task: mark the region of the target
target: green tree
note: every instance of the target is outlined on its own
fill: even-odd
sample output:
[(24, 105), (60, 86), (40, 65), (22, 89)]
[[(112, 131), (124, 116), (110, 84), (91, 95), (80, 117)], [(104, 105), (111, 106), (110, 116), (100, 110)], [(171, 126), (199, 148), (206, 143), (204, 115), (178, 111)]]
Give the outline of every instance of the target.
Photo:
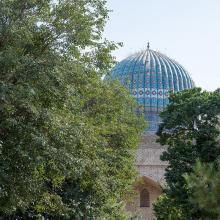
[(187, 213), (184, 213), (184, 211), (181, 205), (175, 203), (175, 201), (171, 198), (169, 198), (166, 194), (162, 194), (156, 201), (154, 204), (154, 210), (156, 214), (156, 219), (159, 220), (175, 220), (173, 219), (179, 220), (183, 220), (187, 219)]
[(202, 219), (211, 220), (220, 219), (220, 209), (219, 205), (220, 191), (220, 169), (219, 161), (215, 161), (214, 163), (201, 163), (199, 160), (195, 165), (193, 170), (194, 172), (189, 175), (185, 176), (188, 186), (192, 193), (191, 192), (190, 201), (193, 203), (197, 203), (200, 208), (206, 211), (207, 215)]
[[(180, 207), (185, 216), (185, 219), (196, 219), (206, 214), (205, 211), (198, 208), (198, 204), (191, 202), (189, 198), (192, 192), (187, 188), (187, 183), (183, 175), (193, 171), (193, 166), (198, 158), (203, 162), (213, 162), (220, 154), (220, 149), (216, 140), (216, 138), (219, 134), (219, 130), (215, 128), (218, 121), (218, 115), (220, 112), (220, 90), (216, 90), (214, 93), (203, 91), (199, 88), (195, 88), (190, 90), (186, 90), (182, 92), (170, 95), (170, 103), (167, 107), (161, 114), (162, 119), (163, 121), (159, 129), (158, 134), (160, 143), (167, 146), (167, 150), (161, 155), (161, 160), (170, 162), (166, 170), (165, 177), (167, 183), (167, 187), (165, 187), (164, 191), (167, 197), (171, 199), (175, 206)], [(177, 219), (175, 215), (170, 219)], [(167, 212), (171, 212), (173, 210), (167, 210)], [(165, 204), (168, 200), (164, 200)], [(157, 205), (157, 211), (159, 208)]]
[(58, 1), (42, 0), (1, 0), (0, 5), (0, 214), (2, 219), (25, 219), (45, 217), (51, 219), (126, 219), (123, 209), (123, 198), (126, 191), (130, 188), (132, 180), (135, 176), (134, 157), (133, 151), (138, 144), (139, 136), (145, 125), (142, 117), (137, 117), (133, 110), (137, 105), (127, 91), (116, 82), (104, 81), (101, 78), (113, 64), (113, 59), (110, 54), (111, 50), (117, 49), (117, 45), (106, 40), (102, 41), (102, 33), (108, 14), (105, 4), (105, 0), (62, 0)]

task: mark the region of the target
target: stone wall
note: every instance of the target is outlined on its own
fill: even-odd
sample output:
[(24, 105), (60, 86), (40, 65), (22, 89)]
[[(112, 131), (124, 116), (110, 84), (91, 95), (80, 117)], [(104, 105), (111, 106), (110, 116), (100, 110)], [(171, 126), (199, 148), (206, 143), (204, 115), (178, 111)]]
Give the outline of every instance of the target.
[[(153, 203), (156, 199), (161, 193), (161, 189), (160, 185), (164, 183), (164, 176), (165, 170), (167, 163), (161, 161), (160, 158), (161, 153), (167, 149), (161, 146), (160, 144), (156, 143), (156, 135), (147, 133), (142, 136), (142, 139), (140, 145), (136, 153), (136, 164), (139, 171), (140, 177), (143, 181), (140, 182), (135, 188), (137, 194), (134, 199), (133, 203), (128, 205), (128, 210), (133, 213), (139, 213), (138, 220), (153, 220)], [(149, 193), (150, 197), (150, 207), (140, 207), (140, 196), (139, 192), (143, 187), (147, 189)]]
[(157, 139), (156, 135), (147, 133), (142, 136), (141, 142), (136, 154), (136, 164), (138, 168), (141, 177), (144, 176), (148, 177), (159, 184), (163, 183), (164, 181), (164, 174), (167, 163), (163, 162), (160, 159), (160, 155), (167, 149), (158, 143), (156, 143), (156, 139)]

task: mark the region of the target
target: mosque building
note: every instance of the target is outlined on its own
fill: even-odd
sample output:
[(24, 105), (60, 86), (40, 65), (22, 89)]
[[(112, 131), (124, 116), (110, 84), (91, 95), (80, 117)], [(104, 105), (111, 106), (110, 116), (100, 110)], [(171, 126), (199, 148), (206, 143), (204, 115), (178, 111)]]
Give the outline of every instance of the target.
[(137, 101), (144, 109), (144, 116), (148, 123), (148, 126), (142, 136), (141, 142), (136, 154), (136, 165), (139, 171), (141, 181), (137, 185), (135, 188), (137, 195), (133, 202), (129, 202), (128, 206), (128, 210), (133, 213), (139, 212), (140, 214), (139, 220), (153, 220), (153, 203), (157, 197), (161, 194), (161, 186), (164, 182), (164, 174), (167, 163), (160, 161), (160, 155), (167, 149), (156, 142), (156, 132), (161, 121), (159, 114), (169, 102), (168, 97), (170, 91), (176, 92), (194, 87), (194, 83), (188, 73), (179, 63), (160, 53), (150, 49), (149, 42), (147, 48), (148, 49), (136, 53), (119, 62), (111, 71), (111, 78), (119, 80), (121, 84), (128, 88), (131, 94), (135, 97)]

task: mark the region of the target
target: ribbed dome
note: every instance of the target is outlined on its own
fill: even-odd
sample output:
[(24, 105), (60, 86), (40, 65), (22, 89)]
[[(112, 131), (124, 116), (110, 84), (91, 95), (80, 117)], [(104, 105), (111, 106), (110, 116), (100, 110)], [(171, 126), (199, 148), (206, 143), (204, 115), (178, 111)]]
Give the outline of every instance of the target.
[(149, 122), (148, 132), (155, 132), (157, 129), (160, 122), (159, 114), (168, 103), (168, 94), (170, 90), (175, 92), (194, 87), (194, 83), (186, 70), (179, 64), (175, 61), (160, 53), (152, 50), (148, 46), (147, 50), (136, 53), (128, 57), (120, 62), (112, 69), (111, 74), (111, 78), (116, 79), (120, 81), (122, 85), (126, 86), (137, 100), (139, 104), (144, 107), (145, 115), (146, 120)]

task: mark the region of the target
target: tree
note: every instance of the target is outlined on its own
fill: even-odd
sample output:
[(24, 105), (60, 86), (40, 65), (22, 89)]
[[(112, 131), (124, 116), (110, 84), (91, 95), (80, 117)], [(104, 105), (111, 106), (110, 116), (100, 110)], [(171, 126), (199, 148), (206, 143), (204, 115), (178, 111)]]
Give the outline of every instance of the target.
[(179, 220), (183, 220), (187, 219), (187, 213), (182, 212), (184, 211), (181, 205), (175, 203), (175, 201), (171, 198), (169, 198), (166, 194), (162, 194), (156, 201), (154, 204), (154, 210), (156, 214), (156, 219), (159, 220)]
[(108, 14), (104, 0), (65, 0), (61, 1), (39, 0), (2, 0), (0, 4), (0, 126), (0, 208), (1, 218), (19, 219), (21, 217), (25, 219), (35, 218), (43, 216), (48, 219), (126, 219), (123, 209), (123, 195), (130, 187), (135, 174), (133, 149), (137, 146), (140, 134), (145, 125), (142, 116), (137, 117), (133, 110), (137, 106), (127, 91), (116, 82), (102, 81), (102, 77), (112, 65), (113, 61), (110, 52), (118, 46), (106, 40), (102, 41), (102, 33)]
[(207, 214), (205, 219), (216, 220), (220, 218), (220, 209), (219, 205), (220, 191), (220, 180), (219, 161), (217, 161), (213, 164), (214, 163), (201, 163), (199, 160), (195, 165), (193, 170), (194, 172), (189, 175), (185, 176), (188, 186), (192, 193), (190, 197), (190, 201), (193, 203), (197, 203), (200, 208), (206, 211)]
[[(197, 203), (200, 208), (206, 211), (207, 214), (206, 219), (212, 219), (212, 220), (220, 218), (220, 209), (219, 205), (220, 191), (220, 157), (218, 157), (214, 162), (208, 163), (197, 160), (196, 163), (193, 168), (193, 172), (184, 176), (186, 180), (188, 188), (192, 192), (190, 196), (190, 201), (193, 203)], [(217, 143), (218, 143), (218, 147), (220, 147), (220, 134), (216, 139)], [(216, 127), (218, 131), (219, 129), (220, 131), (219, 121)]]
[[(186, 219), (196, 219), (206, 214), (203, 210), (199, 209), (198, 204), (190, 202), (191, 191), (188, 189), (186, 181), (183, 175), (193, 172), (193, 167), (197, 159), (199, 159), (203, 162), (211, 162), (216, 160), (220, 154), (220, 149), (216, 140), (216, 138), (219, 134), (219, 130), (215, 128), (218, 121), (218, 115), (220, 112), (220, 90), (216, 90), (214, 93), (203, 91), (199, 88), (195, 88), (190, 90), (186, 90), (182, 92), (170, 95), (170, 103), (165, 110), (161, 113), (162, 123), (159, 129), (158, 134), (160, 143), (167, 146), (167, 150), (162, 154), (161, 159), (169, 162), (165, 175), (167, 186), (164, 190), (166, 196), (171, 199), (177, 207), (181, 207), (182, 211), (186, 216)], [(176, 219), (174, 215), (172, 219)]]

